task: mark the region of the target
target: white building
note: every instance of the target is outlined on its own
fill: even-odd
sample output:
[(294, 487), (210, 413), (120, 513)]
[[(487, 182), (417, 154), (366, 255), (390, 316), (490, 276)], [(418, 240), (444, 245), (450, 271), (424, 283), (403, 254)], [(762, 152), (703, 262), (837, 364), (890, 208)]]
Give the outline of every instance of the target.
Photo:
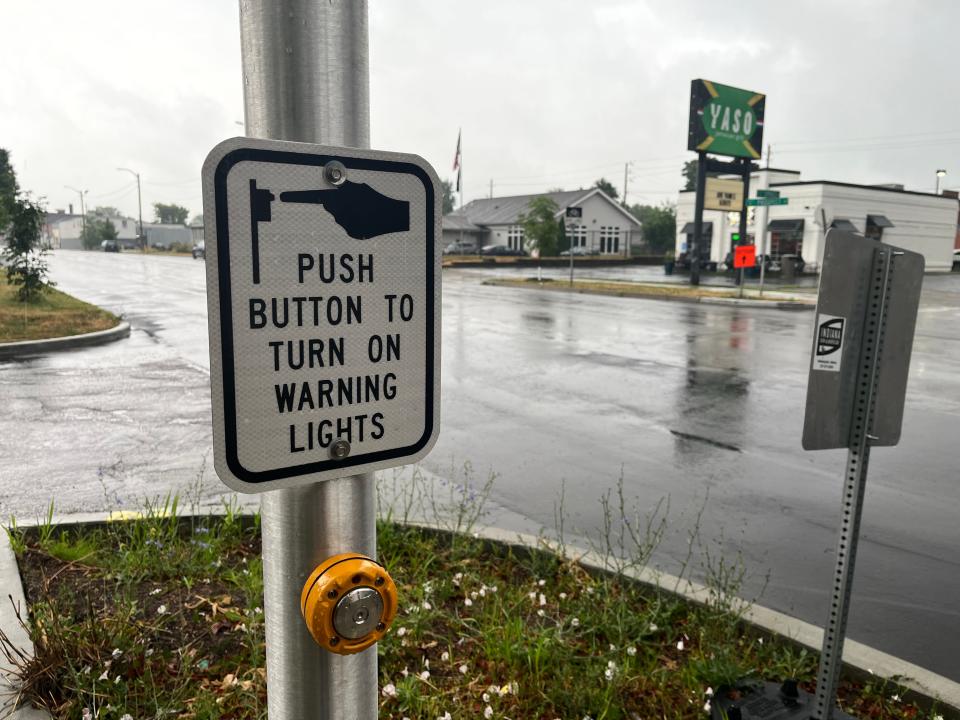
[[(758, 255), (762, 253), (760, 228), (766, 227), (766, 252), (775, 260), (784, 255), (801, 255), (810, 268), (819, 268), (823, 254), (823, 236), (830, 227), (837, 227), (880, 239), (891, 244), (922, 253), (925, 258), (927, 271), (951, 271), (960, 204), (956, 198), (922, 192), (909, 191), (898, 185), (861, 185), (829, 181), (801, 181), (799, 172), (769, 168), (756, 171), (751, 175), (750, 196), (755, 198), (759, 189), (775, 190), (788, 204), (748, 209), (748, 241), (756, 243)], [(705, 210), (701, 251), (704, 262), (722, 263), (731, 249), (731, 236), (739, 230), (738, 213)], [(682, 190), (678, 196), (676, 255), (687, 252), (693, 238), (695, 192)]]
[[(49, 239), (50, 247), (56, 249), (83, 249), (81, 234), (84, 222), (84, 218), (78, 215), (73, 215), (65, 217), (58, 217), (54, 214), (48, 214), (46, 223), (49, 228)], [(118, 239), (125, 248), (136, 248), (137, 234), (137, 221), (129, 218), (113, 217), (110, 219), (117, 231)], [(96, 216), (89, 214), (85, 217), (88, 220)]]
[(567, 220), (566, 231), (572, 247), (583, 247), (600, 255), (629, 256), (631, 243), (639, 245), (641, 224), (634, 217), (598, 188), (591, 189), (473, 200), (458, 211), (443, 218), (443, 245), (458, 241), (468, 248), (475, 250), (487, 245), (503, 245), (513, 249), (525, 249), (523, 229), (520, 223), (520, 216), (529, 211), (530, 201), (540, 197), (546, 197), (554, 201), (558, 209), (556, 217), (564, 220), (568, 206), (582, 208), (582, 218)]

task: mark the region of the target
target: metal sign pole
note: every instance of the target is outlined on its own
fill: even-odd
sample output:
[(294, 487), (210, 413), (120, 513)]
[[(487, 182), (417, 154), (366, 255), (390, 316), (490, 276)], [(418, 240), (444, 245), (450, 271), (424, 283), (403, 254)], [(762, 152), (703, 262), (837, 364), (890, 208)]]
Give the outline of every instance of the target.
[(869, 458), (875, 407), (880, 355), (883, 345), (889, 299), (888, 294), (894, 253), (881, 246), (875, 252), (867, 299), (863, 341), (857, 375), (857, 382), (844, 484), (842, 518), (837, 550), (835, 573), (829, 613), (825, 627), (813, 717), (817, 720), (829, 720), (833, 715), (845, 636)]
[[(300, 591), (309, 573), (322, 560), (345, 550), (376, 556), (374, 475), (369, 473), (300, 488), (272, 491), (263, 495), (262, 518), (268, 710), (271, 720), (354, 718), (368, 720), (377, 717), (377, 658), (375, 646), (355, 655), (334, 655), (317, 646), (300, 617)], [(366, 0), (242, 0), (240, 14), (246, 128), (248, 136), (369, 148), (368, 20)]]
[[(743, 187), (742, 195), (743, 201), (740, 208), (738, 233), (741, 243), (749, 244), (747, 236), (747, 207), (746, 202), (749, 197), (752, 168), (752, 162), (748, 159), (741, 159)], [(744, 282), (744, 270), (741, 266), (739, 273), (739, 297), (743, 298)], [(731, 247), (731, 253), (736, 252)]]
[(703, 215), (705, 195), (706, 171), (707, 158), (705, 152), (698, 152), (697, 176), (695, 198), (694, 237), (689, 249), (690, 265), (690, 286), (696, 286), (700, 285), (700, 248), (702, 240), (703, 220)]

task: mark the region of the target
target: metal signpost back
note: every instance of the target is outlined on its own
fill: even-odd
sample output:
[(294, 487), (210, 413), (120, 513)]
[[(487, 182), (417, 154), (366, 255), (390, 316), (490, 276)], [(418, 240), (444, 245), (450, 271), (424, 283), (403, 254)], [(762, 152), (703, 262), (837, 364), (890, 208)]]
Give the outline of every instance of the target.
[[(268, 712), (271, 720), (354, 718), (372, 720), (378, 712), (376, 645), (353, 655), (332, 654), (315, 643), (301, 615), (301, 591), (308, 574), (322, 561), (344, 551), (376, 557), (376, 495), (373, 468), (402, 463), (403, 448), (425, 453), (435, 432), (423, 414), (416, 417), (420, 433), (413, 442), (403, 435), (403, 422), (394, 422), (397, 444), (387, 448), (390, 419), (367, 417), (362, 431), (353, 406), (334, 408), (351, 421), (340, 428), (319, 427), (329, 411), (332, 382), (351, 382), (351, 360), (374, 361), (373, 350), (357, 347), (355, 333), (337, 312), (362, 324), (386, 312), (408, 313), (410, 306), (386, 308), (392, 269), (363, 256), (364, 252), (419, 253), (424, 278), (435, 270), (436, 287), (424, 287), (411, 301), (422, 322), (396, 344), (438, 367), (439, 302), (432, 319), (424, 316), (428, 297), (439, 298), (439, 261), (425, 267), (437, 243), (424, 249), (427, 221), (417, 209), (437, 203), (426, 183), (417, 181), (410, 157), (384, 157), (361, 149), (369, 147), (368, 10), (366, 0), (242, 0), (240, 16), (246, 130), (248, 137), (321, 144), (330, 148), (302, 147), (238, 140), (216, 148), (205, 166), (204, 193), (218, 220), (213, 242), (207, 241), (211, 339), (211, 369), (217, 473), (230, 485), (245, 491), (271, 489), (262, 496), (262, 523)], [(310, 377), (312, 392), (298, 382), (305, 362), (339, 370)], [(428, 377), (398, 372), (396, 380), (419, 392), (431, 383)], [(302, 335), (291, 320), (296, 315), (298, 325), (329, 320), (324, 332)], [(341, 258), (335, 283), (320, 267), (334, 252)], [(389, 227), (370, 227), (385, 205), (393, 207)], [(402, 250), (379, 241), (379, 232), (395, 232)], [(393, 177), (377, 161), (410, 166)], [(387, 349), (386, 330), (371, 329)], [(275, 284), (281, 275), (299, 291)], [(280, 390), (297, 392), (294, 406)], [(362, 379), (365, 402), (372, 391)], [(317, 402), (328, 411), (310, 413)], [(340, 432), (353, 433), (348, 444)], [(380, 377), (380, 400), (386, 386)], [(424, 395), (415, 402), (431, 404)]]
[(813, 344), (802, 447), (808, 450), (848, 447), (841, 520), (829, 614), (825, 627), (813, 717), (821, 720), (833, 718), (849, 606), (871, 445), (895, 445), (899, 439), (908, 369), (924, 264), (922, 256), (859, 236), (834, 230), (826, 238)]

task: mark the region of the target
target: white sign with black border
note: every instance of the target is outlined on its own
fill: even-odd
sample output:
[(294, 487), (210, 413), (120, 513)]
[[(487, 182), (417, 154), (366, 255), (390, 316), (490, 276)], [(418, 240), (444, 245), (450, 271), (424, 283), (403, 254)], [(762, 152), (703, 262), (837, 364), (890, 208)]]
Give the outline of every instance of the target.
[(412, 463), (426, 456), (438, 437), (440, 401), (440, 184), (435, 172), (422, 158), (406, 154), (235, 137), (214, 147), (203, 165), (203, 178), (214, 456), (217, 475), (230, 487), (246, 493), (286, 488)]

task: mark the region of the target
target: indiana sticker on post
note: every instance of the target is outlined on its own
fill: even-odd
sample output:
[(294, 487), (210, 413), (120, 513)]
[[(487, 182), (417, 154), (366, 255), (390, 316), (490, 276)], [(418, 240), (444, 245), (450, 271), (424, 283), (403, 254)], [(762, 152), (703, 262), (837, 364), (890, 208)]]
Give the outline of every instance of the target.
[(247, 493), (286, 488), (412, 463), (426, 456), (438, 437), (440, 401), (440, 281), (441, 191), (436, 173), (422, 158), (407, 154), (235, 137), (216, 146), (207, 157), (202, 170), (204, 206), (214, 459), (217, 475), (232, 489)]

